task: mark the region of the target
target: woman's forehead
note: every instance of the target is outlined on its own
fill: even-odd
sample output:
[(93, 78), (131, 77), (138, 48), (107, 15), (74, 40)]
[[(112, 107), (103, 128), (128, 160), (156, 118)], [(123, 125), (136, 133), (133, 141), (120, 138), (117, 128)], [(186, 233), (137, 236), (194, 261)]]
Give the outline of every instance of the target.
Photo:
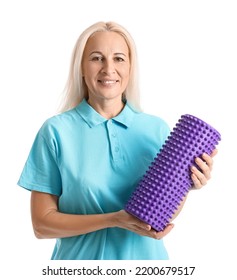
[(127, 44), (123, 36), (116, 32), (110, 31), (101, 31), (99, 32), (95, 32), (88, 40), (85, 47), (85, 51), (90, 52), (94, 52), (99, 51), (97, 52), (102, 52), (109, 49), (109, 50), (114, 52), (115, 53), (125, 53), (125, 54), (129, 53), (128, 45)]

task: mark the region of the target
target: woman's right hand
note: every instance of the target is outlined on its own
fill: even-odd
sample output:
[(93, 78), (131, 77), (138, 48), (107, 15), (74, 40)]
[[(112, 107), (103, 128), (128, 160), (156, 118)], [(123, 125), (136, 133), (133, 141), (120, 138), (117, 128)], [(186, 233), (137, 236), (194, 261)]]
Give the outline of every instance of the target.
[(130, 214), (123, 210), (119, 210), (121, 211), (116, 212), (114, 218), (115, 223), (116, 225), (115, 226), (132, 231), (133, 232), (143, 236), (147, 236), (156, 239), (161, 239), (165, 236), (171, 231), (174, 226), (174, 224), (168, 224), (163, 231), (158, 232), (155, 230), (148, 224), (142, 221)]

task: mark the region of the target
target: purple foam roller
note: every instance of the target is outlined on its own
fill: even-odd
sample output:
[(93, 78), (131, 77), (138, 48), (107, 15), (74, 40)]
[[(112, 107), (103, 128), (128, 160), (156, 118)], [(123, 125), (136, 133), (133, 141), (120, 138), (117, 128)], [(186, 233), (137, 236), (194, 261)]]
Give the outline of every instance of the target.
[(210, 125), (198, 118), (187, 114), (181, 116), (170, 135), (140, 181), (138, 185), (125, 206), (126, 211), (152, 226), (156, 231), (162, 231), (169, 222), (174, 213), (189, 190), (193, 183), (192, 183), (190, 167), (195, 164), (195, 158), (201, 156), (204, 152), (210, 155), (218, 143), (221, 139), (220, 133)]

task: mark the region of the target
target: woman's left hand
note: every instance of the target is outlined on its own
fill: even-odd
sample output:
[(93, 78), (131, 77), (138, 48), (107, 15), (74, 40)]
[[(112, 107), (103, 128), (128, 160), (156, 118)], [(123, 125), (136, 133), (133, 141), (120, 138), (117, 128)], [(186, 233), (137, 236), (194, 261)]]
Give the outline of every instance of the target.
[(201, 171), (197, 168), (194, 166), (191, 167), (191, 173), (192, 171), (191, 177), (193, 181), (193, 185), (192, 189), (199, 189), (206, 185), (208, 180), (211, 178), (211, 173), (213, 166), (213, 158), (217, 153), (217, 149), (215, 149), (210, 156), (208, 154), (204, 153), (200, 159), (199, 157), (195, 159), (195, 162), (201, 170)]

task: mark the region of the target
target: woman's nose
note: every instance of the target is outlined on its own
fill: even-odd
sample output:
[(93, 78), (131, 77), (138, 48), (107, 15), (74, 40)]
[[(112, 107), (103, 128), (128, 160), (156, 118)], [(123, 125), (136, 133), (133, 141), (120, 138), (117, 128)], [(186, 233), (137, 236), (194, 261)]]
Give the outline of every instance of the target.
[(104, 63), (103, 67), (102, 72), (109, 75), (110, 74), (114, 74), (115, 72), (115, 68), (114, 61), (112, 60), (106, 60)]

